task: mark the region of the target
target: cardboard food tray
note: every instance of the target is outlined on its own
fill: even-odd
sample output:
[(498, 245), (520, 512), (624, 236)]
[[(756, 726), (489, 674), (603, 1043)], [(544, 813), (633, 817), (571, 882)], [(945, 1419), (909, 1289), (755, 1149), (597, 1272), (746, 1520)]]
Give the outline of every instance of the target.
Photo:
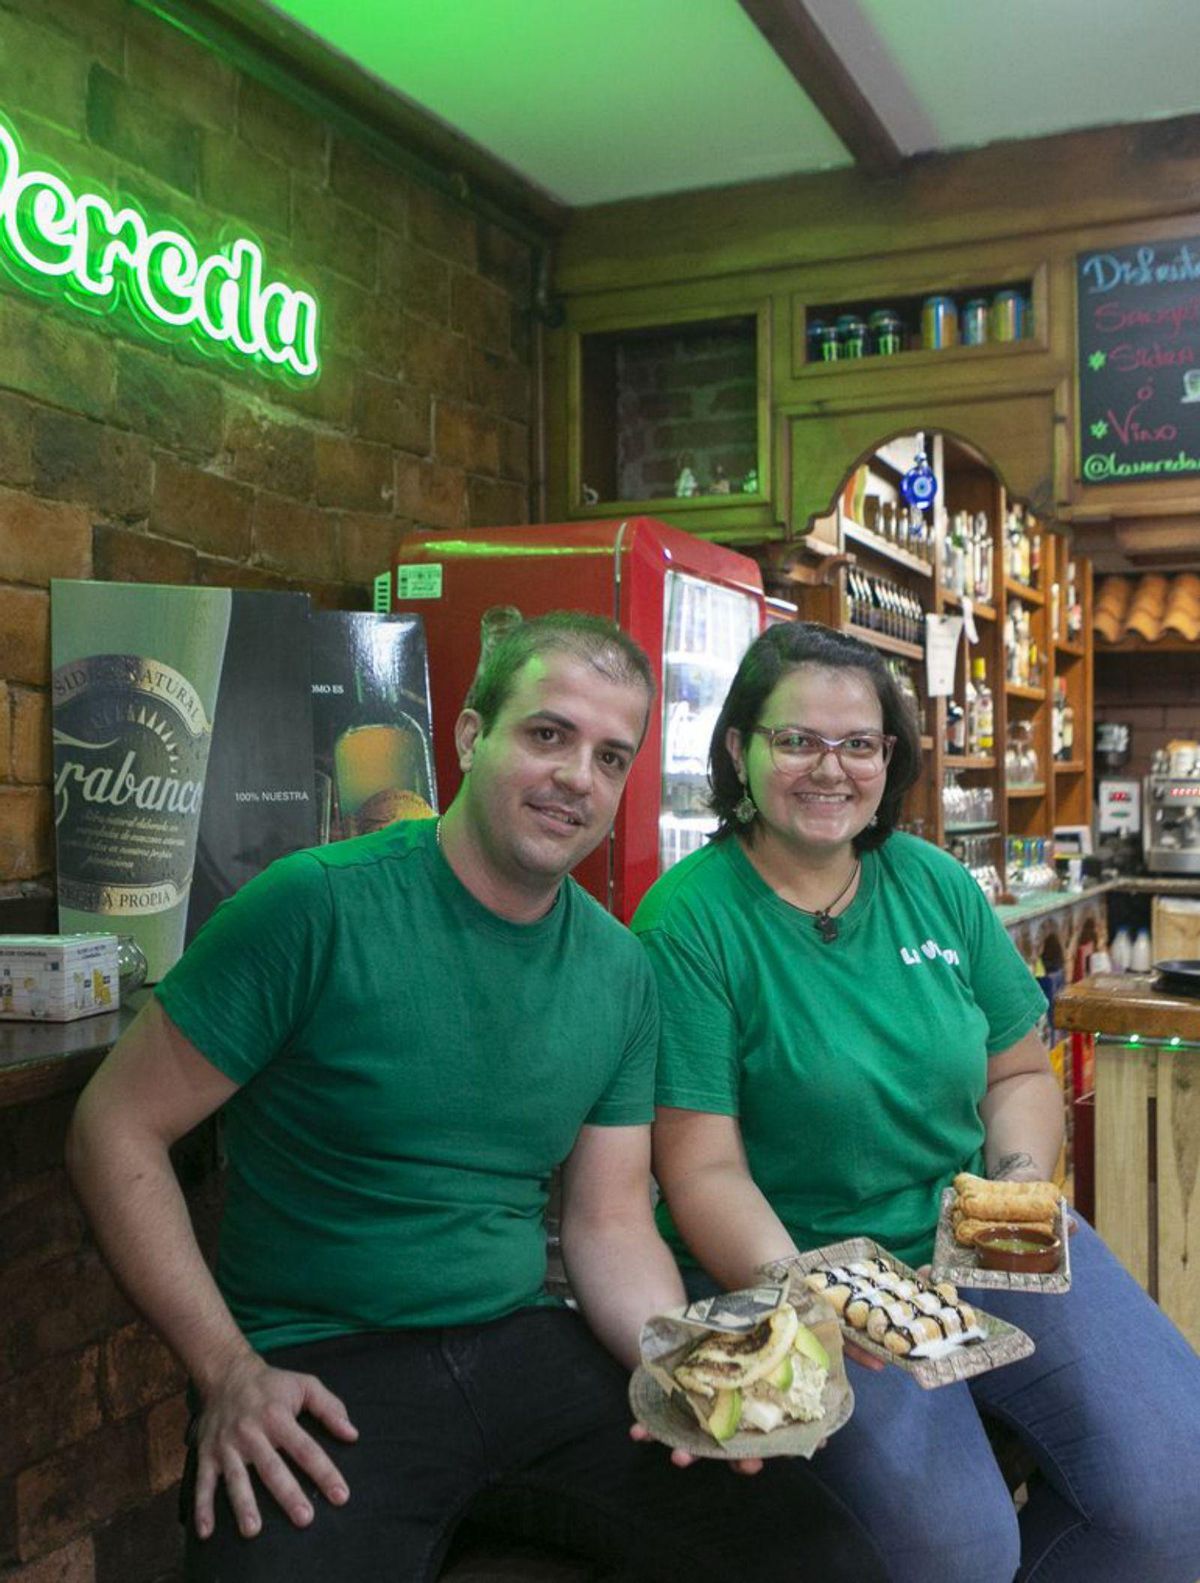
[[(1034, 1351), (1034, 1341), (1022, 1330), (980, 1309), (971, 1302), (985, 1336), (937, 1358), (912, 1360), (895, 1354), (846, 1322), (841, 1324), (842, 1335), (863, 1350), (908, 1373), (922, 1388), (930, 1389), (962, 1381), (1027, 1356)], [(789, 1278), (789, 1291), (808, 1291), (802, 1276), (821, 1266), (845, 1264), (872, 1257), (881, 1257), (900, 1274), (917, 1279), (917, 1272), (870, 1238), (860, 1237), (814, 1249), (764, 1267), (764, 1277), (775, 1279)]]
[(931, 1280), (948, 1281), (970, 1288), (1062, 1294), (1070, 1289), (1071, 1279), (1067, 1205), (1060, 1196), (1055, 1212), (1053, 1229), (1063, 1248), (1058, 1270), (1046, 1273), (1011, 1272), (985, 1269), (980, 1266), (976, 1249), (959, 1244), (954, 1237), (951, 1215), (956, 1195), (953, 1187), (944, 1188), (934, 1247)]
[[(708, 1328), (694, 1316), (721, 1302), (720, 1298), (706, 1299), (647, 1321), (642, 1334), (642, 1364), (635, 1370), (629, 1385), (629, 1402), (635, 1418), (664, 1443), (699, 1457), (723, 1460), (785, 1456), (811, 1458), (822, 1442), (849, 1420), (854, 1407), (853, 1392), (846, 1377), (840, 1326), (831, 1307), (805, 1287), (790, 1298), (801, 1318), (824, 1345), (830, 1357), (829, 1375), (822, 1394), (823, 1417), (812, 1422), (787, 1424), (771, 1432), (742, 1431), (720, 1444), (701, 1428), (683, 1395), (667, 1385), (668, 1373)], [(776, 1299), (783, 1297), (782, 1283)]]

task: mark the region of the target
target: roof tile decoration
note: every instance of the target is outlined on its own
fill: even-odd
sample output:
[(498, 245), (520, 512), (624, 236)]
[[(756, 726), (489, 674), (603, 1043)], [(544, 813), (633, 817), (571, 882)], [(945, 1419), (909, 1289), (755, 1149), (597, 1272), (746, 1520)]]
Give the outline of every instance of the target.
[(1151, 643), (1164, 639), (1184, 639), (1189, 642), (1200, 641), (1200, 577), (1189, 571), (1170, 576), (1154, 573), (1135, 578), (1114, 575), (1105, 578), (1097, 590), (1094, 601), (1093, 628), (1096, 639), (1113, 645), (1134, 636)]

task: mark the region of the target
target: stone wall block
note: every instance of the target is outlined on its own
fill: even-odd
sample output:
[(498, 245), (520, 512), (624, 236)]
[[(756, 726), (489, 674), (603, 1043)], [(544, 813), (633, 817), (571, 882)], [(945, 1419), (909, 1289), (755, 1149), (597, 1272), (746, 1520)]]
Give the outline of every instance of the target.
[(533, 253), (530, 246), (500, 226), (480, 218), (476, 224), (478, 266), (481, 274), (501, 287), (522, 305), (530, 300), (533, 282)]
[(527, 483), (530, 477), (530, 434), (528, 424), (502, 419), (498, 421), (500, 457), (499, 470), (502, 477), (516, 482)]
[(182, 1477), (186, 1453), (184, 1438), (190, 1417), (185, 1392), (179, 1391), (149, 1408), (145, 1419), (150, 1486), (157, 1493), (175, 1487)]
[(92, 574), (91, 523), (88, 514), (81, 506), (38, 498), (22, 492), (0, 489), (0, 580), (47, 587), (51, 578), (86, 578)]
[(408, 524), (403, 519), (348, 511), (340, 517), (338, 527), (338, 545), (339, 551), (338, 574), (345, 582), (359, 585), (372, 583), (375, 576), (390, 569), (396, 546)]
[(188, 585), (196, 580), (196, 551), (190, 547), (171, 543), (142, 532), (101, 524), (95, 528), (93, 536), (93, 557), (96, 577), (107, 581), (179, 584)]
[(451, 282), (451, 328), (466, 335), (477, 345), (487, 350), (504, 355), (512, 350), (511, 320), (512, 308), (510, 299), (503, 290), (473, 273), (458, 271)]
[(14, 681), (40, 686), (48, 686), (50, 666), (49, 633), (49, 595), (46, 591), (8, 587), (0, 584), (0, 675)]
[(440, 395), (466, 400), (469, 395), (469, 348), (466, 338), (405, 314), (401, 372), (404, 383)]
[(249, 486), (163, 455), (157, 460), (150, 520), (151, 532), (166, 538), (184, 541), (201, 550), (235, 559), (246, 559), (250, 554), (254, 492)]
[(364, 439), (377, 441), (418, 456), (428, 456), (431, 450), (432, 436), (432, 399), (428, 392), (374, 374), (364, 373), (358, 380), (355, 409), (357, 428)]
[(125, 1419), (147, 1407), (179, 1392), (185, 1383), (184, 1371), (171, 1352), (145, 1322), (138, 1320), (112, 1334), (103, 1342), (100, 1387), (106, 1415), (115, 1420)]
[(400, 168), (387, 162), (360, 144), (334, 133), (330, 144), (329, 184), (334, 195), (362, 214), (371, 217), (381, 226), (401, 235), (406, 230), (408, 217), (408, 180)]
[[(287, 167), (260, 154), (251, 154), (245, 143), (224, 131), (207, 131), (203, 134), (199, 157), (199, 186), (202, 197), (218, 213), (232, 215), (256, 228), (286, 236), (290, 223), (290, 177)], [(276, 250), (267, 249), (268, 271), (292, 283), (290, 273), (283, 262), (273, 269)]]
[(18, 1543), (22, 1557), (32, 1559), (82, 1534), (124, 1509), (142, 1504), (149, 1494), (143, 1425), (135, 1419), (116, 1425), (107, 1425), (88, 1438), (58, 1450), (55, 1454), (17, 1474), (16, 1480)]
[(90, 139), (129, 163), (151, 173), (184, 193), (195, 194), (198, 187), (200, 131), (194, 124), (174, 112), (169, 101), (134, 89), (99, 64), (91, 66), (87, 86), (86, 130)]
[(267, 568), (296, 577), (335, 577), (338, 561), (335, 520), (332, 515), (311, 505), (301, 503), (262, 491), (256, 499), (253, 528), (254, 557)]
[(295, 256), (302, 261), (309, 260), (364, 287), (373, 288), (377, 278), (378, 252), (378, 231), (374, 222), (331, 195), (314, 187), (295, 182), (292, 187), (291, 234)]
[(522, 485), (495, 479), (473, 477), (468, 480), (469, 517), (470, 527), (500, 526), (524, 524), (528, 519), (529, 511), (528, 492)]
[(438, 189), (414, 182), (411, 189), (409, 209), (409, 234), (416, 242), (452, 262), (473, 268), (477, 260), (476, 226), (473, 214), (463, 205)]
[(315, 438), (316, 497), (320, 504), (378, 513), (389, 508), (393, 497), (392, 459), (390, 450), (385, 446), (335, 435), (318, 434)]
[(52, 755), (49, 693), (14, 686), (11, 690), (12, 717), (11, 732), (11, 755), (12, 779), (18, 783), (38, 785), (48, 784), (52, 778)]
[(234, 402), (227, 418), (224, 443), (236, 477), (250, 484), (301, 500), (312, 496), (315, 472), (315, 456), (312, 430), (293, 423), (288, 423), (254, 405), (244, 402)]
[(237, 131), (250, 148), (285, 165), (304, 181), (318, 185), (324, 182), (327, 170), (330, 134), (326, 123), (312, 116), (292, 99), (253, 78), (241, 77), (238, 90)]
[(209, 127), (222, 128), (232, 126), (236, 112), (238, 77), (236, 70), (216, 49), (208, 48), (177, 27), (165, 25), (160, 18), (134, 8), (127, 16), (125, 45), (126, 79), (134, 88), (146, 91), (183, 118)]
[[(6, 782), (14, 779), (11, 760), (11, 733), (12, 691), (7, 684), (0, 682), (0, 782)], [(3, 1361), (0, 1353), (0, 1377), (3, 1377)], [(0, 1318), (0, 1326), (4, 1322)]]
[(38, 1559), (5, 1572), (6, 1583), (96, 1583), (95, 1552), (91, 1536), (86, 1535)]
[(115, 352), (111, 340), (83, 330), (78, 316), (64, 309), (62, 317), (40, 305), (32, 307), (26, 294), (0, 278), (0, 377), (7, 388), (83, 415), (100, 418), (108, 416), (113, 405)]
[(5, 1477), (53, 1453), (57, 1448), (77, 1442), (98, 1428), (102, 1418), (98, 1388), (99, 1350), (92, 1346), (66, 1359), (58, 1359), (29, 1371), (0, 1387), (0, 1419), (5, 1425), (5, 1434), (0, 1439), (0, 1477)]
[(464, 526), (467, 520), (467, 504), (466, 481), (461, 471), (401, 454), (395, 458), (396, 487), (395, 508), (397, 515), (410, 519), (418, 526), (457, 528)]
[[(48, 874), (53, 866), (53, 830), (49, 789), (0, 786), (0, 882), (37, 879)], [(5, 1217), (0, 1214), (0, 1235), (4, 1232)]]
[[(8, 1189), (0, 1200), (0, 1266), (5, 1282), (14, 1281), (51, 1260), (75, 1255), (85, 1242), (84, 1220), (62, 1170), (56, 1167)], [(6, 803), (19, 798), (35, 799), (46, 814), (49, 835), (50, 791), (0, 788), (0, 833), (8, 826), (2, 811)], [(3, 853), (4, 835), (0, 834), (0, 858)]]
[(102, 516), (127, 522), (143, 518), (148, 510), (151, 484), (150, 448), (144, 437), (56, 410), (40, 409), (33, 422), (32, 456), (35, 487), (39, 494), (85, 504)]
[(183, 455), (207, 459), (215, 455), (221, 443), (224, 417), (222, 388), (218, 380), (198, 369), (187, 367), (169, 357), (134, 346), (120, 346), (117, 351), (116, 403), (122, 422), (158, 443)]
[(135, 1316), (93, 1247), (89, 1245), (63, 1258), (49, 1260), (26, 1272), (18, 1288), (15, 1284), (0, 1316), (0, 1380), (34, 1367), (58, 1355), (67, 1354), (99, 1340), (110, 1331), (129, 1324)]
[[(33, 18), (0, 11), (0, 100), (9, 114), (22, 110), (31, 111), (75, 133), (84, 131), (89, 55), (86, 45), (61, 31), (40, 25), (43, 19), (36, 11)], [(36, 148), (29, 148), (29, 156), (36, 160)]]
[(37, 408), (30, 402), (20, 397), (0, 392), (0, 484), (19, 488), (32, 482), (32, 456), (31, 451), (33, 418)]
[(498, 419), (482, 409), (438, 400), (435, 405), (434, 454), (438, 461), (474, 473), (495, 473), (499, 470), (500, 444)]
[(528, 369), (522, 365), (480, 347), (472, 347), (468, 361), (468, 388), (470, 400), (516, 422), (528, 422), (531, 408), (530, 377)]
[(444, 258), (409, 240), (385, 232), (380, 238), (379, 285), (381, 293), (404, 311), (444, 326), (450, 323), (451, 289), (451, 266)]

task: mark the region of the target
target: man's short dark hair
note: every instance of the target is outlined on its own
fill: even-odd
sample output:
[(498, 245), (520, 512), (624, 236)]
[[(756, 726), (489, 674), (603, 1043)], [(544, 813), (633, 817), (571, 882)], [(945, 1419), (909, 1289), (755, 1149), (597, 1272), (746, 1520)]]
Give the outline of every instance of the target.
[(884, 732), (896, 738), (875, 825), (861, 831), (852, 844), (858, 853), (881, 845), (898, 825), (906, 792), (916, 782), (922, 767), (919, 725), (910, 702), (901, 691), (877, 649), (855, 638), (815, 622), (779, 622), (761, 634), (744, 655), (716, 724), (710, 744), (711, 805), (720, 821), (715, 840), (746, 829), (733, 813), (745, 790), (725, 740), (730, 727), (737, 730), (747, 745), (752, 728), (761, 724), (760, 711), (781, 678), (805, 664), (830, 670), (851, 669), (864, 673), (880, 701)]
[(606, 618), (580, 611), (561, 610), (522, 620), (505, 633), (482, 659), (464, 704), (479, 714), (485, 732), (489, 730), (514, 689), (518, 675), (529, 660), (550, 651), (565, 653), (590, 665), (601, 675), (619, 685), (642, 685), (646, 690), (648, 707), (655, 695), (655, 679), (651, 664), (643, 649), (615, 624)]

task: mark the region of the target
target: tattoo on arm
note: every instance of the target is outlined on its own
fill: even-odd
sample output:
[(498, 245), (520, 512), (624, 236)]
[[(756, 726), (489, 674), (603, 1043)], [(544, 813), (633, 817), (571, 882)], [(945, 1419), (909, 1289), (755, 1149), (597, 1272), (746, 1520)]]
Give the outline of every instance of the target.
[(1014, 1152), (1002, 1157), (991, 1174), (993, 1180), (1000, 1180), (1009, 1176), (1017, 1170), (1036, 1168), (1035, 1163), (1031, 1155), (1025, 1152)]

